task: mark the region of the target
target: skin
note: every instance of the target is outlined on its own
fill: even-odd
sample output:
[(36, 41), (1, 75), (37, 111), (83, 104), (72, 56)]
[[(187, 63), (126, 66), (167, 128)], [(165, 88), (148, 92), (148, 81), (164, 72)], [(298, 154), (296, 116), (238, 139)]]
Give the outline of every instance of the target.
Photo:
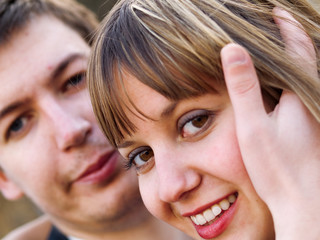
[[(122, 230), (129, 226), (134, 227), (150, 217), (143, 205), (139, 194), (136, 177), (133, 171), (126, 172), (123, 168), (120, 155), (110, 146), (100, 130), (93, 114), (84, 78), (76, 75), (85, 73), (90, 49), (84, 40), (74, 31), (53, 17), (43, 16), (34, 19), (24, 28), (14, 33), (8, 43), (0, 46), (0, 80), (1, 84), (0, 107), (0, 165), (2, 169), (0, 176), (0, 190), (6, 198), (12, 200), (19, 198), (24, 193), (32, 199), (50, 218), (58, 227), (72, 235), (87, 239), (92, 239), (96, 236), (101, 236)], [(103, 167), (97, 167), (94, 172), (85, 176), (83, 174), (101, 159), (105, 160)], [(54, 75), (60, 67), (61, 71)]]
[[(187, 215), (198, 213), (200, 209), (236, 192), (238, 196), (232, 216), (226, 228), (217, 235), (215, 239), (274, 239), (273, 222), (269, 210), (257, 194), (252, 185), (242, 160), (236, 134), (234, 112), (226, 89), (216, 86), (218, 93), (206, 94), (194, 99), (186, 99), (181, 101), (173, 102), (140, 82), (127, 72), (124, 76), (125, 88), (131, 100), (135, 103), (136, 107), (151, 119), (141, 118), (132, 106), (131, 109), (136, 115), (127, 110), (128, 116), (138, 129), (130, 136), (125, 136), (125, 140), (119, 144), (119, 152), (126, 158), (133, 158), (139, 175), (139, 184), (142, 197), (148, 209), (152, 214), (187, 233), (195, 239), (202, 239), (198, 233)], [(195, 125), (191, 122), (199, 115), (208, 116), (203, 118), (200, 125)], [(207, 110), (214, 114), (206, 114)], [(126, 94), (122, 93), (124, 99)]]

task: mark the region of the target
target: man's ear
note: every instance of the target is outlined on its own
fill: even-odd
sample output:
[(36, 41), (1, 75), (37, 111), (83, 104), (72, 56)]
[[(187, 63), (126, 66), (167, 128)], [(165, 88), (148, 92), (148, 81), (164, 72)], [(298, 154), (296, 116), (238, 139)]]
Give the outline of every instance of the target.
[(0, 190), (2, 194), (6, 199), (11, 200), (16, 200), (22, 197), (24, 194), (18, 186), (9, 179), (7, 177), (4, 172), (0, 169)]

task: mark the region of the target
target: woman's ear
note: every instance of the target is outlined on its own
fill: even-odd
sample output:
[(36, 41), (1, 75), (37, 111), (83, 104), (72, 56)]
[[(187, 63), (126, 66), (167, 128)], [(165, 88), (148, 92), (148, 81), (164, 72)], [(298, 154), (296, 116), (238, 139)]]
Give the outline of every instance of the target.
[(24, 194), (18, 186), (13, 182), (9, 179), (7, 177), (4, 172), (0, 169), (0, 190), (2, 194), (6, 199), (11, 200), (16, 200), (22, 197)]

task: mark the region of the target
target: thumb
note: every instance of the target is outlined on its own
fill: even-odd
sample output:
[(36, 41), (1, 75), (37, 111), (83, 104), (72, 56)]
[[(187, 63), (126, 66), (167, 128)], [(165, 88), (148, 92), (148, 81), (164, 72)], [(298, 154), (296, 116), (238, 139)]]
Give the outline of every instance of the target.
[(257, 75), (254, 66), (250, 57), (246, 50), (242, 47), (236, 44), (228, 44), (221, 50), (221, 57), (225, 80), (230, 98), (234, 109), (237, 129), (241, 131), (239, 127), (243, 128), (250, 127), (251, 123), (247, 120), (254, 120), (254, 122), (258, 122), (262, 117), (266, 116), (266, 112), (264, 106), (260, 87)]

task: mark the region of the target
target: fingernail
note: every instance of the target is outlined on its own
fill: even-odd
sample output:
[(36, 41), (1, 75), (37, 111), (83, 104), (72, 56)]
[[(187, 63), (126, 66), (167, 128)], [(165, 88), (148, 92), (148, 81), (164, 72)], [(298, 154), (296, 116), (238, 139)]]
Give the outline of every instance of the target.
[(276, 7), (273, 9), (273, 13), (280, 16), (287, 17), (289, 16), (290, 18), (290, 14), (282, 8), (278, 7)]
[(229, 45), (228, 45), (222, 49), (222, 57), (224, 62), (229, 65), (237, 65), (244, 64), (246, 61), (246, 56), (245, 52), (243, 48), (235, 44), (231, 44)]

